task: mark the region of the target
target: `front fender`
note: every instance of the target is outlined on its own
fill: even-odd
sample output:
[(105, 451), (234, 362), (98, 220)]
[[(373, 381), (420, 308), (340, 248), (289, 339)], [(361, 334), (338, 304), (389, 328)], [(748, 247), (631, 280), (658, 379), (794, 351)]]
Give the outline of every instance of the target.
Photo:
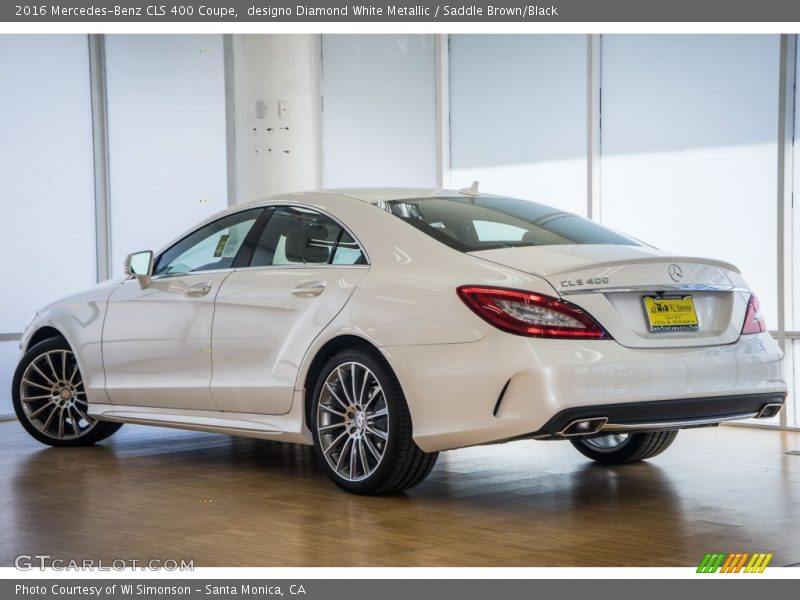
[(102, 333), (109, 297), (115, 286), (108, 281), (94, 288), (74, 295), (49, 305), (38, 312), (23, 334), (20, 345), (22, 354), (28, 350), (37, 333), (46, 328), (52, 328), (65, 338), (74, 353), (83, 378), (89, 402), (100, 403), (107, 403), (108, 399), (105, 390), (105, 376), (102, 357)]

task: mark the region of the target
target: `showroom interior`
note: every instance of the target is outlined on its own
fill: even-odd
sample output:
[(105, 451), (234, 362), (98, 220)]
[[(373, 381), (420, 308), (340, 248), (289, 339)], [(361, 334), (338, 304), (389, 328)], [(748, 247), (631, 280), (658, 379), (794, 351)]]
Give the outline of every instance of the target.
[[(797, 42), (796, 35), (355, 35), (134, 35), (0, 35), (0, 166), (6, 256), (0, 263), (4, 294), (0, 325), (0, 475), (8, 506), (0, 518), (0, 565), (9, 566), (20, 550), (79, 558), (172, 556), (207, 566), (687, 566), (711, 550), (775, 552), (777, 565), (800, 564), (800, 413), (795, 386), (800, 360), (800, 221), (791, 200), (800, 187)], [(735, 263), (759, 297), (769, 328), (785, 352), (784, 374), (790, 389), (784, 410), (771, 420), (683, 432), (672, 452), (645, 464), (600, 468), (560, 444), (526, 441), (445, 452), (428, 481), (404, 494), (381, 499), (341, 494), (324, 478), (310, 448), (186, 431), (129, 426), (95, 448), (49, 449), (26, 437), (15, 420), (9, 392), (22, 332), (38, 307), (122, 273), (127, 253), (162, 247), (201, 220), (229, 206), (267, 196), (311, 189), (386, 186), (460, 189), (477, 180), (483, 190), (548, 204), (590, 218), (660, 248)]]

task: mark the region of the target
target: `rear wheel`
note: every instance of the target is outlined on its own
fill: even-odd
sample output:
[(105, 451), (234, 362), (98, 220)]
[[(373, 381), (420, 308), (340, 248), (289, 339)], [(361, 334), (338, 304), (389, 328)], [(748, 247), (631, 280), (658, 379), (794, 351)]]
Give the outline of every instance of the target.
[(111, 435), (120, 428), (121, 424), (100, 422), (88, 414), (88, 401), (84, 384), (75, 356), (66, 341), (61, 338), (52, 338), (36, 344), (24, 355), (15, 372), (12, 388), (12, 400), (17, 417), (28, 433), (40, 442), (53, 446), (84, 446), (93, 444)]
[(354, 349), (341, 352), (332, 358), (323, 369), (315, 388), (312, 407), (315, 450), (320, 462), (333, 482), (346, 491), (361, 494), (383, 494), (402, 491), (420, 483), (431, 472), (439, 453), (425, 453), (413, 442), (411, 418), (402, 390), (395, 376), (385, 363), (368, 352)]
[(600, 463), (609, 464), (619, 464), (636, 462), (651, 458), (665, 451), (672, 443), (678, 434), (677, 430), (639, 433), (614, 433), (590, 438), (570, 440), (574, 447), (585, 456)]

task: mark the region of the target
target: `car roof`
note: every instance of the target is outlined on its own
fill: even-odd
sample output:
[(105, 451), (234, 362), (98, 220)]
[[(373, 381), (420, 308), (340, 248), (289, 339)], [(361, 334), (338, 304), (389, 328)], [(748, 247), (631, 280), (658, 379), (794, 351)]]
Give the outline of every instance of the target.
[(324, 203), (326, 197), (334, 196), (352, 199), (372, 204), (379, 202), (407, 199), (416, 199), (453, 196), (459, 196), (458, 191), (434, 188), (367, 187), (359, 188), (325, 189), (282, 194), (261, 198), (251, 201), (237, 204), (232, 207), (238, 210), (284, 201), (296, 201), (302, 203)]
[(417, 199), (431, 197), (438, 197), (456, 194), (457, 192), (449, 190), (426, 188), (414, 188), (367, 187), (363, 188), (348, 188), (323, 190), (322, 193), (339, 195), (349, 197), (370, 203), (406, 199)]

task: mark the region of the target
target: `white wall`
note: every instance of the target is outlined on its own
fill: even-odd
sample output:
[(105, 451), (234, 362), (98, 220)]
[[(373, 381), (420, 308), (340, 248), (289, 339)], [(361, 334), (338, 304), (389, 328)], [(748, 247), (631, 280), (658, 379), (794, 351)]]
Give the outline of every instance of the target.
[(19, 342), (15, 341), (5, 341), (0, 343), (0, 416), (5, 416), (14, 414), (10, 393), (12, 386), (12, 380), (14, 372), (19, 356)]
[(435, 51), (434, 35), (322, 35), (322, 52), (323, 135), (322, 139), (323, 169), (323, 186), (331, 188), (369, 186), (410, 186), (435, 187), (437, 180), (437, 145)]
[(450, 76), (451, 180), (453, 188), (466, 186), (478, 179), (482, 190), (533, 200), (585, 215), (587, 207), (586, 192), (586, 129), (587, 37), (582, 35), (450, 35)]
[(112, 268), (115, 275), (121, 274), (125, 255), (133, 251), (147, 249), (157, 250), (200, 220), (227, 207), (225, 96), (222, 35), (107, 35), (106, 40), (110, 170)]
[[(233, 39), (235, 126), (236, 202), (244, 202), (271, 195), (317, 188), (319, 179), (318, 140), (319, 81), (318, 75), (319, 36), (309, 35), (235, 35)], [(256, 109), (258, 101), (265, 104), (264, 116), (259, 118)], [(279, 112), (280, 102), (287, 110), (282, 116)]]
[[(0, 260), (0, 277), (3, 281), (0, 317), (0, 333), (20, 333), (35, 310), (50, 302), (94, 283), (96, 275), (92, 130), (87, 37), (79, 35), (20, 36), (2, 35), (0, 39), (0, 180), (0, 220), (4, 225), (3, 256)], [(17, 356), (18, 342), (0, 342), (0, 415), (12, 412), (8, 391)]]
[(602, 110), (601, 213), (604, 222), (654, 245), (681, 253), (727, 259), (738, 266), (762, 302), (769, 328), (777, 328), (776, 229), (777, 126), (779, 49), (779, 36), (614, 36), (603, 36), (602, 67)]

